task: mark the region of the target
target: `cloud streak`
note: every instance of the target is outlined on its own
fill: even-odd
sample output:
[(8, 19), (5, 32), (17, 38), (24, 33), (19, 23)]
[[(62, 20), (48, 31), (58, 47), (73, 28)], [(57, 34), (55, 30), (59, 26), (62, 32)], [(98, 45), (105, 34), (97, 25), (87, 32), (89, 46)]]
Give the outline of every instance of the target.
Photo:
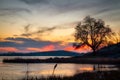
[[(20, 35), (20, 36), (29, 37), (33, 35), (38, 35), (38, 34), (42, 36), (43, 33), (51, 32), (52, 34), (52, 31), (57, 30), (66, 29), (75, 28), (73, 27), (79, 22), (75, 22), (71, 23), (68, 23), (60, 25), (59, 25), (52, 27), (40, 27), (38, 30), (34, 31), (29, 31), (32, 30), (32, 27), (35, 27), (29, 24), (24, 27), (24, 30), (25, 32)], [(73, 26), (71, 26), (72, 24)], [(18, 36), (19, 36), (19, 35), (18, 34)]]
[[(40, 47), (52, 44), (55, 45), (60, 44), (60, 42), (56, 42), (44, 41), (39, 41), (29, 38), (19, 38), (21, 37), (17, 38), (7, 37), (9, 38), (4, 39), (7, 41), (0, 42), (0, 47)], [(23, 43), (17, 43), (17, 41), (21, 41)]]
[(40, 34), (42, 35), (43, 33), (52, 31), (56, 29), (58, 27), (53, 27), (47, 28), (47, 27), (39, 29), (39, 30), (33, 32), (29, 32), (30, 28), (31, 30), (30, 25), (28, 25), (24, 27), (25, 32), (19, 36), (23, 36), (28, 37), (33, 35)]
[(13, 15), (17, 15), (17, 13), (22, 12), (31, 13), (31, 11), (27, 9), (23, 8), (0, 8), (0, 16), (4, 16)]
[(29, 5), (34, 4), (45, 4), (49, 2), (46, 0), (19, 0), (27, 4), (31, 4)]
[(25, 49), (29, 51), (41, 52), (42, 50), (42, 52), (45, 51), (50, 51), (55, 50), (55, 46), (53, 45), (49, 45), (39, 48), (29, 47)]

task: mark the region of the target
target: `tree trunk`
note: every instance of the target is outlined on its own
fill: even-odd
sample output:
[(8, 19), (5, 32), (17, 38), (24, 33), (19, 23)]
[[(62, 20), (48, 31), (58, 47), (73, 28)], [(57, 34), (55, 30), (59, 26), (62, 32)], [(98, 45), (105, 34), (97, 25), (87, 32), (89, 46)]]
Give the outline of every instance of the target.
[(93, 55), (96, 56), (96, 49), (93, 49)]

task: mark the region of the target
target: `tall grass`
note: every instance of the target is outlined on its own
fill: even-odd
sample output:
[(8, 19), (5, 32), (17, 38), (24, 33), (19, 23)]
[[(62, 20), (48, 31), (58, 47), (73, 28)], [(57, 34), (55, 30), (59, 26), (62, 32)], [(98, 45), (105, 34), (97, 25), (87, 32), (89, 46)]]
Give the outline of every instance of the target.
[[(65, 76), (61, 77), (63, 76), (54, 76), (44, 77), (36, 78), (38, 77), (35, 78), (31, 77), (30, 79), (30, 76), (28, 80), (119, 80), (120, 78), (120, 70), (116, 71), (105, 71), (91, 72), (87, 72), (74, 75), (70, 77)], [(25, 80), (27, 79), (23, 79), (21, 80)]]

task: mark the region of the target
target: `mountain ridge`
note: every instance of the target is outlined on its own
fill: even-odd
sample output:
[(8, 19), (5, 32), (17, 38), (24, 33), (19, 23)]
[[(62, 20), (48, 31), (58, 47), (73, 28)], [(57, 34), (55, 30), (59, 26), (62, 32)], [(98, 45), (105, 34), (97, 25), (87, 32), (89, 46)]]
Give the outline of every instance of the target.
[(4, 53), (0, 54), (0, 56), (81, 56), (82, 54), (76, 52), (66, 51), (62, 50), (58, 50), (56, 51), (48, 51), (42, 52), (38, 52), (24, 53)]

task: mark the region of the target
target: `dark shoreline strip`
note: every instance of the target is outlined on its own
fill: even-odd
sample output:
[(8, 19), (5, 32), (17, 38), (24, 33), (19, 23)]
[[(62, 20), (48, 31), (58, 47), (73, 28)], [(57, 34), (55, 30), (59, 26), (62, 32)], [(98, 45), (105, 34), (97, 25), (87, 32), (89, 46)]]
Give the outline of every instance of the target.
[(56, 58), (42, 59), (26, 59), (20, 58), (16, 58), (14, 59), (3, 59), (3, 63), (74, 63), (89, 64), (120, 64), (120, 58), (117, 59), (113, 58)]

